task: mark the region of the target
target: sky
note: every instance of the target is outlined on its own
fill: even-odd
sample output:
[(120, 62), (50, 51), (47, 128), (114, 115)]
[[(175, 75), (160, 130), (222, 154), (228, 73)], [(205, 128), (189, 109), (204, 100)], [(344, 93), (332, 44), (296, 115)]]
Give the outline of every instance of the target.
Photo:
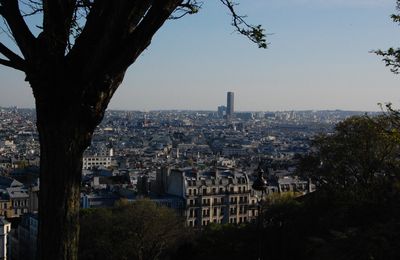
[[(400, 46), (400, 26), (391, 21), (390, 15), (395, 12), (395, 0), (236, 0), (241, 3), (236, 8), (238, 13), (247, 15), (247, 21), (252, 24), (262, 24), (268, 34), (267, 40), (270, 44), (267, 50), (260, 49), (244, 37), (236, 33), (230, 24), (231, 20), (227, 9), (217, 0), (204, 0), (203, 6), (199, 13), (176, 20), (167, 21), (153, 39), (152, 43), (129, 69), (122, 84), (109, 104), (109, 109), (140, 110), (178, 109), (199, 110), (216, 110), (217, 106), (226, 104), (226, 92), (231, 91), (235, 92), (235, 111), (246, 111), (317, 110), (333, 109), (372, 111), (379, 110), (378, 103), (392, 102), (396, 107), (400, 107), (400, 75), (393, 74), (371, 50)], [(14, 106), (23, 107), (34, 107), (34, 101), (31, 90), (22, 73), (0, 66), (0, 107)], [(0, 39), (5, 39), (2, 33)]]

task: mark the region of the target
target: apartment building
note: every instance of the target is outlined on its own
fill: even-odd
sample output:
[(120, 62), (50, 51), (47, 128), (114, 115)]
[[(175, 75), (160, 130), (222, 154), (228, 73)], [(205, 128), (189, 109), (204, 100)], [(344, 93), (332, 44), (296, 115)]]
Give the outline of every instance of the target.
[(191, 168), (185, 169), (172, 169), (168, 167), (163, 167), (157, 173), (156, 183), (154, 188), (161, 192), (183, 198), (184, 202), (184, 207), (183, 214), (186, 219), (186, 225), (192, 227), (198, 227), (205, 226), (211, 223), (234, 223), (238, 224), (253, 220), (257, 215), (257, 210), (256, 199), (251, 188), (251, 184), (246, 173), (221, 168), (201, 172)]

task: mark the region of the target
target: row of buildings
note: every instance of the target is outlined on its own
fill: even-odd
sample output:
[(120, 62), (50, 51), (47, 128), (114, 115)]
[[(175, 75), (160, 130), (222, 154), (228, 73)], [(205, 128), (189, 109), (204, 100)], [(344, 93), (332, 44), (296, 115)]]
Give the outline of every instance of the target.
[[(257, 204), (261, 195), (252, 189), (252, 184), (257, 176), (259, 162), (264, 160), (265, 178), (268, 182), (266, 194), (291, 192), (297, 194), (309, 193), (315, 188), (309, 181), (298, 178), (295, 173), (295, 154), (306, 153), (309, 149), (311, 140), (316, 133), (329, 132), (337, 121), (349, 116), (338, 111), (270, 112), (234, 112), (234, 93), (227, 96), (227, 106), (222, 117), (214, 111), (107, 111), (103, 121), (96, 130), (91, 145), (84, 154), (82, 183), (81, 204), (82, 208), (109, 207), (121, 199), (132, 201), (144, 198), (149, 198), (159, 204), (175, 209), (177, 213), (183, 217), (187, 226), (195, 228), (201, 228), (211, 223), (240, 223), (252, 221), (258, 216)], [(38, 170), (40, 154), (38, 136), (35, 125), (35, 111), (30, 109), (0, 108), (0, 226), (3, 226), (3, 238), (9, 237), (8, 241), (2, 240), (3, 249), (0, 256), (12, 255), (14, 259), (28, 259), (34, 255), (37, 230), (37, 216), (39, 183), (38, 178)]]

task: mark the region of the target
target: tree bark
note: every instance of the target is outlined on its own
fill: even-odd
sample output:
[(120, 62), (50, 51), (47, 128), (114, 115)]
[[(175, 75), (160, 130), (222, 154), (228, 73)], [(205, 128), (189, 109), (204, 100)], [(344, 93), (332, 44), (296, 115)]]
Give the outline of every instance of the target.
[[(46, 100), (44, 103), (42, 99), (36, 99), (37, 119), (37, 125), (39, 133), (41, 148), (40, 184), (39, 201), (39, 221), (37, 258), (41, 260), (52, 259), (64, 259), (73, 260), (77, 259), (79, 232), (79, 212), (82, 163), (83, 152), (90, 143), (95, 126), (85, 115), (94, 113), (84, 103), (76, 102), (69, 102), (68, 94), (64, 92), (65, 99)], [(99, 122), (102, 117), (102, 113), (96, 113)]]
[(40, 221), (39, 230), (39, 238), (38, 259), (76, 259), (79, 233), (79, 204), (82, 157), (83, 149), (67, 149), (68, 143), (73, 144), (77, 142), (70, 137), (64, 136), (60, 129), (43, 127), (41, 133), (41, 140), (47, 140), (42, 142), (41, 157), (40, 183), (39, 202), (39, 217)]

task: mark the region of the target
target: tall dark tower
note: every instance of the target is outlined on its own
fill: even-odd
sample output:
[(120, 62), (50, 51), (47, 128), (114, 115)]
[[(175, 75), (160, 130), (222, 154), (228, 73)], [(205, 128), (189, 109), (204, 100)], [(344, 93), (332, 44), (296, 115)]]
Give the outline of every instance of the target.
[(234, 93), (232, 92), (228, 92), (227, 95), (227, 105), (226, 114), (228, 118), (232, 117), (234, 113)]

